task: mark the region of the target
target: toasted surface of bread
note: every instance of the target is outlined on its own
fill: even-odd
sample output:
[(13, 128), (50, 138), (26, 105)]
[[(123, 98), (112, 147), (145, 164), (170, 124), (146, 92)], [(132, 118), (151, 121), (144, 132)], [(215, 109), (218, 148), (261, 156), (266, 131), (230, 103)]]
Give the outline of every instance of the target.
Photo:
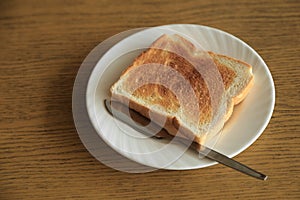
[(111, 88), (112, 99), (120, 102), (135, 110), (144, 116), (151, 119), (161, 125), (172, 135), (176, 135), (191, 139), (201, 144), (208, 134), (219, 131), (224, 123), (230, 118), (234, 105), (242, 101), (247, 94), (253, 83), (252, 66), (243, 62), (226, 56), (204, 51), (199, 49), (192, 43), (180, 36), (176, 35), (163, 35), (154, 42), (149, 49), (136, 58), (132, 65), (127, 68), (122, 74), (120, 78)]

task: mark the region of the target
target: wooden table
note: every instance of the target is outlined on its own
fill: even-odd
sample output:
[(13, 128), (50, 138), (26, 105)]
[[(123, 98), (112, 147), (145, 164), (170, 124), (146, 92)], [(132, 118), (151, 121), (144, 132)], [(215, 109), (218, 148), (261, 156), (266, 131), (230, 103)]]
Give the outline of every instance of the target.
[[(0, 66), (0, 199), (127, 199), (233, 199), (300, 199), (300, 143), (299, 128), (300, 70), (299, 65), (300, 5), (299, 1), (245, 1), (238, 3), (231, 1), (161, 1), (157, 0), (129, 1), (83, 1), (79, 0), (69, 1), (39, 1), (35, 0), (21, 1), (0, 1), (0, 37), (1, 41)], [(98, 44), (105, 39), (122, 31), (139, 27), (162, 25), (174, 23), (184, 23), (208, 25), (224, 30), (240, 38), (249, 44), (264, 58), (274, 78), (276, 89), (276, 104), (273, 116), (266, 130), (254, 144), (235, 158), (239, 161), (268, 174), (270, 180), (264, 181), (253, 179), (220, 165), (197, 170), (181, 171), (167, 171), (161, 170), (150, 173), (132, 174), (116, 171), (100, 163), (88, 153), (78, 136), (72, 119), (72, 89), (77, 71), (86, 55)]]

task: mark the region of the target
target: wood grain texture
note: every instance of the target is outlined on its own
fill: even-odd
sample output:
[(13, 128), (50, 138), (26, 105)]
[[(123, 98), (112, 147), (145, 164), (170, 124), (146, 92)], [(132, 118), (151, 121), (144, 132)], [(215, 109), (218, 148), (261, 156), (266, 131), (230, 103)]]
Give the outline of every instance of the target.
[[(223, 1), (202, 1), (178, 0), (170, 1), (148, 0), (137, 1), (106, 0), (98, 1), (68, 0), (64, 1), (52, 0), (41, 1), (35, 0), (19, 1), (5, 0), (0, 2), (0, 169), (0, 199), (161, 199), (300, 199), (300, 126), (299, 122), (300, 106), (300, 72), (299, 63), (300, 5), (299, 1), (278, 0), (274, 1)], [(248, 149), (235, 158), (269, 175), (269, 180), (264, 182), (255, 180), (219, 165), (198, 170), (182, 171), (167, 171), (161, 170), (144, 174), (128, 174), (111, 169), (100, 163), (89, 154), (80, 141), (73, 124), (71, 100), (73, 83), (81, 63), (90, 50), (106, 38), (122, 31), (133, 28), (166, 24), (187, 23), (207, 25), (224, 30), (237, 36), (255, 48), (267, 63), (274, 78), (276, 89), (276, 104), (273, 116), (263, 135)]]

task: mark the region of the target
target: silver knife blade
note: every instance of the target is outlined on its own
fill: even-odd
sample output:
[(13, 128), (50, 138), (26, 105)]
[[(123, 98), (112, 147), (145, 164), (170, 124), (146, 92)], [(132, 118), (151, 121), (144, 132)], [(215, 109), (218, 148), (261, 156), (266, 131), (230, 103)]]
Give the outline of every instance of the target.
[[(230, 158), (225, 155), (218, 152), (210, 148), (203, 145), (200, 145), (194, 142), (192, 144), (188, 141), (182, 140), (182, 143), (188, 145), (193, 149), (199, 153), (199, 154), (226, 166), (236, 170), (245, 174), (261, 180), (266, 180), (267, 176), (249, 167)], [(131, 122), (133, 121), (128, 119), (130, 118), (124, 114), (123, 113), (122, 115), (120, 111), (112, 111), (111, 101), (107, 99), (104, 100), (104, 101), (106, 109), (110, 114), (111, 115), (117, 119), (125, 123), (136, 130), (146, 135), (154, 136), (153, 135), (153, 130), (157, 130), (157, 127), (146, 126), (148, 127), (146, 129), (142, 126), (136, 124)], [(170, 139), (173, 137), (168, 134), (164, 134), (163, 132), (160, 132), (159, 134), (154, 137)], [(145, 119), (146, 118), (142, 116), (134, 110), (130, 110), (131, 112), (140, 117)]]

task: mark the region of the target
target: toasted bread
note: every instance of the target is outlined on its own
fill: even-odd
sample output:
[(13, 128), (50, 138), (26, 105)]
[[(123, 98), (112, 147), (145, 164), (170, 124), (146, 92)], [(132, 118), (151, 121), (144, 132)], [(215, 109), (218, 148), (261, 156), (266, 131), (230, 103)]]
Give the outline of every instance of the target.
[(149, 48), (136, 58), (132, 65), (125, 70), (117, 82), (113, 84), (110, 90), (112, 96), (112, 100), (121, 102), (148, 118), (161, 125), (171, 134), (190, 139), (200, 144), (203, 143), (206, 137), (213, 132), (219, 132), (223, 124), (229, 119), (233, 111), (233, 107), (244, 99), (253, 84), (252, 66), (248, 64), (230, 57), (200, 50), (192, 43), (181, 36), (176, 35), (164, 35), (157, 39)]

